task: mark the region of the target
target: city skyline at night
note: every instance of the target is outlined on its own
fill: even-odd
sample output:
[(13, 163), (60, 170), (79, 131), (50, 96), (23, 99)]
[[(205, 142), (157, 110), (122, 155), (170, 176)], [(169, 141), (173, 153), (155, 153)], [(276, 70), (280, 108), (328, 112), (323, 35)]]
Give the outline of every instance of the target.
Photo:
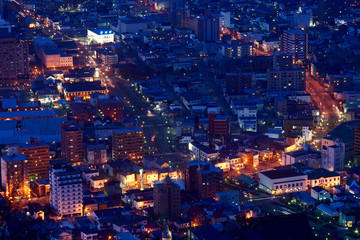
[(359, 2), (355, 0), (247, 0), (12, 0), (0, 0), (0, 181), (0, 239), (75, 240), (273, 240), (352, 240), (360, 238), (360, 41)]

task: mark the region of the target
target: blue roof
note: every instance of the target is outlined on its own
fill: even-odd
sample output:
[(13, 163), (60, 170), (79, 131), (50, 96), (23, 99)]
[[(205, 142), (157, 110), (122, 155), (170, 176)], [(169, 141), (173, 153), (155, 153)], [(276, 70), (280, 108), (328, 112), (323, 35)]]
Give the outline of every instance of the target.
[(0, 118), (8, 118), (25, 117), (38, 117), (53, 116), (57, 116), (57, 114), (55, 110), (38, 110), (34, 111), (22, 111), (4, 112), (0, 112)]
[(6, 121), (0, 121), (0, 131), (10, 131), (15, 130), (17, 124), (17, 120), (8, 120)]
[(99, 35), (114, 34), (114, 32), (109, 28), (103, 27), (99, 27), (97, 28), (89, 29), (89, 31), (91, 31)]
[(2, 156), (2, 158), (5, 162), (16, 161), (20, 161), (29, 159), (24, 155), (22, 154), (16, 154), (18, 155), (8, 156)]
[(56, 45), (51, 39), (47, 38), (38, 38), (33, 40), (35, 41), (34, 42), (39, 45), (41, 46), (46, 45), (56, 46)]
[(121, 129), (113, 129), (113, 131), (115, 134), (118, 133), (135, 132), (138, 131), (143, 131), (143, 129), (139, 127), (136, 126), (130, 129), (125, 128)]
[(17, 99), (15, 98), (4, 98), (6, 99), (2, 99), (2, 108), (16, 108), (17, 106)]
[(40, 142), (47, 142), (45, 143), (54, 142), (60, 142), (60, 124), (67, 121), (65, 117), (56, 117), (54, 118), (40, 118), (26, 119), (22, 119), (20, 124), (22, 127), (21, 131), (16, 129), (17, 124), (17, 120), (6, 120), (0, 121), (0, 132), (1, 130), (0, 139), (0, 144), (15, 144), (24, 143), (28, 142), (30, 137), (38, 138)]

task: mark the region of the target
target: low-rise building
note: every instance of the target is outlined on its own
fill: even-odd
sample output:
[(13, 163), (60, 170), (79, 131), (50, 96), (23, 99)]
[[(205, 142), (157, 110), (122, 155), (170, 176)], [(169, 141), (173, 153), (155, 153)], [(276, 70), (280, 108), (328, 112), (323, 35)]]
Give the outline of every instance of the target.
[(87, 30), (87, 34), (88, 42), (91, 44), (95, 43), (96, 44), (101, 44), (110, 43), (114, 42), (114, 38), (115, 34), (111, 29), (107, 28), (99, 27), (100, 28), (89, 29)]
[(226, 191), (224, 192), (219, 192), (215, 194), (215, 200), (220, 203), (223, 204), (227, 204), (231, 206), (236, 207), (239, 205), (239, 191)]
[(206, 146), (203, 145), (195, 142), (190, 142), (189, 145), (189, 149), (192, 153), (195, 158), (201, 161), (210, 161), (217, 160), (219, 156), (219, 153)]
[(330, 194), (323, 188), (318, 186), (311, 188), (311, 197), (317, 200), (318, 201), (323, 201), (330, 200), (331, 198)]
[(107, 158), (106, 147), (104, 144), (92, 144), (87, 146), (87, 155), (86, 153), (87, 158), (87, 162), (91, 165), (101, 165), (107, 162)]
[(259, 172), (259, 178), (260, 180), (259, 185), (261, 189), (272, 194), (281, 194), (285, 193), (306, 191), (307, 175), (303, 173), (298, 173), (293, 170), (289, 168), (283, 167), (285, 168), (280, 168), (275, 170), (271, 170), (262, 172)]

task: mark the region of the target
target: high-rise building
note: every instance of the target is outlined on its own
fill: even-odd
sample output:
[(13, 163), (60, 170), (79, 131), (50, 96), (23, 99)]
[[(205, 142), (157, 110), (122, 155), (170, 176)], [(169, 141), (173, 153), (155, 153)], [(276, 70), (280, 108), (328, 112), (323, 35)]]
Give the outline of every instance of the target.
[(285, 53), (276, 52), (273, 56), (273, 68), (276, 69), (282, 69), (293, 68), (294, 64), (294, 58), (293, 54), (289, 53)]
[(102, 119), (109, 118), (114, 122), (122, 122), (123, 120), (123, 116), (124, 108), (123, 104), (120, 100), (114, 99), (104, 99), (99, 102), (99, 108), (103, 117), (104, 118)]
[(229, 95), (237, 95), (243, 93), (243, 90), (248, 88), (252, 88), (254, 75), (253, 73), (226, 73), (225, 82), (226, 90), (226, 94)]
[(318, 6), (318, 10), (319, 20), (320, 24), (329, 25), (333, 25), (335, 24), (334, 19), (346, 14), (347, 5), (347, 1), (346, 0), (342, 1), (336, 0), (319, 0)]
[(50, 189), (50, 204), (52, 208), (56, 211), (59, 216), (64, 217), (68, 217), (81, 216), (83, 211), (83, 192), (81, 175), (79, 171), (72, 166), (68, 164), (64, 161), (53, 161), (51, 163), (49, 175)]
[(201, 161), (197, 161), (188, 162), (185, 166), (185, 182), (186, 190), (191, 192), (195, 192), (199, 198), (214, 198), (216, 193), (223, 191), (223, 171), (219, 168), (214, 166), (211, 162)]
[(354, 127), (354, 153), (355, 157), (360, 157), (360, 125)]
[(334, 145), (327, 146), (323, 146), (321, 150), (322, 159), (321, 162), (321, 167), (326, 169), (330, 171), (333, 171), (342, 170), (344, 166), (344, 155), (345, 157), (344, 144), (338, 139), (337, 138)]
[(4, 5), (3, 0), (0, 0), (0, 19), (4, 19), (5, 18), (4, 15)]
[(28, 158), (22, 154), (18, 154), (10, 153), (6, 156), (1, 156), (1, 184), (5, 192), (6, 197), (10, 199), (17, 198), (30, 198), (30, 187), (28, 169)]
[(210, 111), (208, 120), (209, 132), (208, 130), (209, 136), (215, 137), (219, 137), (223, 138), (223, 142), (226, 142), (229, 136), (230, 132), (230, 120), (228, 116), (224, 115), (215, 115), (215, 113)]
[(306, 79), (305, 70), (301, 68), (295, 68), (291, 69), (269, 69), (267, 75), (267, 90), (270, 91), (305, 91), (306, 87)]
[(136, 127), (129, 128), (119, 129), (114, 129), (112, 135), (112, 154), (113, 160), (123, 160), (124, 158), (128, 158), (133, 161), (137, 163), (141, 162), (142, 158), (145, 154), (145, 148), (144, 133), (142, 128)]
[(215, 42), (219, 40), (220, 38), (220, 20), (219, 16), (213, 16), (209, 14), (205, 15), (198, 16), (191, 18), (189, 23), (190, 27), (194, 32), (198, 39), (203, 42)]
[(29, 77), (29, 68), (28, 49), (28, 45), (26, 41), (17, 39), (15, 35), (11, 33), (2, 33), (0, 36), (0, 86), (18, 86), (21, 82), (28, 81)]
[(170, 13), (169, 17), (170, 19), (170, 23), (175, 27), (184, 27), (185, 17), (186, 17), (185, 4), (185, 0), (171, 0), (170, 3)]
[(83, 161), (82, 150), (82, 130), (79, 128), (68, 123), (63, 123), (61, 126), (61, 157), (67, 161), (68, 162), (75, 165), (79, 164)]
[(34, 181), (38, 179), (47, 179), (49, 176), (49, 171), (48, 169), (50, 165), (49, 145), (43, 143), (39, 143), (37, 139), (30, 139), (30, 144), (17, 144), (16, 149), (17, 154), (24, 154), (28, 159), (28, 170), (29, 178), (30, 182)]
[(303, 30), (299, 29), (294, 29), (292, 30), (288, 30), (284, 31), (284, 32), (280, 39), (280, 48), (282, 53), (289, 53), (294, 55), (294, 58), (295, 62), (301, 61), (305, 61), (307, 57), (308, 51), (308, 37), (307, 33)]
[(157, 217), (162, 218), (166, 218), (179, 217), (181, 212), (181, 200), (180, 187), (172, 181), (168, 175), (163, 182), (154, 185), (154, 211)]

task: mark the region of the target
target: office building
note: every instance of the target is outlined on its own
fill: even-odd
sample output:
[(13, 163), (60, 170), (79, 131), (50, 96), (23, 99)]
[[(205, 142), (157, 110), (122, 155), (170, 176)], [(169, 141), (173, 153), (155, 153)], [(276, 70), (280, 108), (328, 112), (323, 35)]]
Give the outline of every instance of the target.
[(142, 128), (136, 127), (128, 127), (130, 128), (117, 129), (113, 129), (112, 134), (112, 154), (113, 160), (123, 160), (124, 158), (128, 158), (133, 161), (137, 163), (142, 161), (142, 158), (145, 154), (145, 146), (144, 133)]
[(41, 58), (45, 68), (51, 69), (60, 68), (68, 68), (73, 67), (73, 58), (71, 55), (67, 54), (60, 49), (57, 48), (52, 46), (48, 46), (41, 48)]
[(209, 130), (208, 132), (209, 136), (222, 138), (223, 143), (224, 142), (227, 142), (230, 132), (230, 120), (228, 116), (222, 115), (215, 115), (215, 113), (211, 112), (209, 113), (208, 122)]
[(87, 146), (87, 160), (88, 164), (93, 165), (102, 165), (106, 163), (107, 161), (107, 157), (106, 146), (103, 144), (92, 144)]
[(219, 153), (208, 147), (199, 143), (195, 142), (190, 142), (188, 146), (189, 150), (192, 154), (195, 159), (202, 161), (215, 161), (219, 159)]
[(38, 139), (31, 138), (28, 144), (17, 144), (16, 149), (17, 154), (24, 154), (28, 159), (28, 171), (30, 183), (38, 179), (47, 179), (49, 176), (49, 171), (48, 169), (50, 165), (50, 160), (49, 145), (44, 143), (39, 143)]
[(204, 42), (215, 42), (219, 40), (220, 40), (220, 18), (208, 14), (206, 15), (197, 16), (192, 18), (191, 17), (189, 24), (194, 33), (197, 37), (199, 41)]
[(17, 39), (16, 36), (10, 33), (2, 33), (0, 37), (0, 59), (1, 57), (0, 66), (0, 86), (18, 86), (22, 82), (29, 79), (29, 66), (28, 49), (28, 45), (26, 41)]
[(294, 55), (290, 53), (285, 53), (275, 52), (273, 56), (273, 68), (276, 69), (282, 69), (293, 68), (294, 64)]
[(215, 194), (223, 191), (223, 171), (219, 168), (214, 166), (211, 162), (199, 161), (198, 160), (189, 162), (185, 165), (185, 186), (187, 191), (194, 192), (198, 198), (206, 198), (210, 197), (211, 198), (215, 197)]
[(171, 180), (171, 179), (168, 175), (164, 181), (160, 183), (154, 184), (154, 211), (156, 216), (160, 218), (164, 218), (166, 219), (174, 217), (179, 217), (181, 213), (181, 202), (180, 187)]
[(245, 43), (241, 44), (240, 43), (238, 44), (227, 44), (222, 46), (221, 53), (224, 56), (230, 58), (237, 58), (248, 57), (253, 56), (253, 44), (249, 43)]
[(223, 192), (220, 192), (216, 193), (215, 198), (218, 203), (223, 204), (229, 205), (233, 207), (238, 207), (239, 205), (239, 201), (240, 197), (239, 195), (239, 191), (227, 191)]
[(352, 75), (330, 75), (329, 78), (329, 82), (330, 90), (332, 93), (341, 92), (348, 90), (349, 91), (350, 89), (351, 91), (354, 86), (354, 76)]
[(2, 187), (5, 191), (5, 196), (10, 199), (30, 198), (30, 188), (28, 166), (28, 158), (22, 154), (18, 154), (10, 153), (6, 156), (1, 156), (1, 183)]
[(360, 125), (356, 126), (355, 125), (354, 132), (354, 153), (355, 157), (359, 157), (360, 155)]
[(83, 194), (82, 181), (80, 172), (70, 165), (63, 161), (53, 161), (51, 163), (49, 175), (50, 189), (50, 203), (51, 207), (55, 210), (60, 217), (70, 217), (81, 216), (83, 211)]
[(242, 93), (243, 93), (244, 89), (251, 88), (253, 87), (254, 74), (252, 73), (226, 73), (225, 79), (226, 93), (228, 95), (238, 95)]
[(301, 68), (295, 68), (293, 69), (269, 69), (267, 75), (267, 87), (268, 91), (295, 91), (293, 90), (301, 91), (305, 91), (306, 87), (306, 79), (305, 70)]
[(282, 164), (283, 166), (287, 165), (291, 165), (295, 163), (300, 163), (313, 168), (319, 168), (321, 163), (321, 152), (315, 150), (308, 146), (306, 146), (302, 149), (294, 151), (284, 153), (282, 157)]
[(185, 0), (171, 0), (170, 3), (170, 10), (171, 8), (169, 15), (171, 25), (175, 27), (185, 27), (185, 20), (186, 16), (185, 5)]
[(299, 29), (294, 29), (292, 30), (288, 30), (284, 31), (284, 32), (280, 39), (280, 48), (282, 53), (289, 53), (294, 55), (294, 58), (295, 62), (302, 61), (302, 62), (306, 60), (308, 52), (308, 37), (307, 33), (303, 30)]
[(344, 165), (344, 159), (345, 153), (344, 148), (344, 144), (340, 139), (336, 139), (334, 143), (330, 145), (326, 144), (325, 145), (326, 140), (325, 140), (321, 143), (324, 143), (322, 147), (321, 152), (322, 156), (321, 167), (326, 169), (330, 171), (342, 170)]
[[(341, 123), (335, 128), (326, 135), (321, 141), (321, 147), (326, 148), (330, 146), (334, 146), (339, 145), (342, 149), (343, 152), (341, 158), (339, 159), (339, 163), (334, 166), (335, 170), (339, 170), (349, 163), (353, 163), (354, 159), (354, 154), (359, 150), (355, 150), (356, 146), (355, 143), (356, 137), (355, 139), (356, 126), (360, 126), (360, 120), (355, 120), (353, 121), (349, 121)], [(323, 167), (331, 171), (331, 169), (324, 166)], [(338, 151), (334, 151), (335, 154)], [(338, 161), (333, 162), (336, 163)]]
[(0, 19), (5, 19), (4, 12), (4, 5), (3, 1), (5, 0), (0, 0)]
[(76, 126), (72, 125), (68, 123), (63, 123), (61, 126), (61, 157), (68, 162), (75, 165), (79, 164), (83, 161), (82, 150), (82, 130)]
[(123, 117), (124, 107), (122, 101), (115, 99), (101, 99), (99, 103), (99, 108), (101, 112), (103, 119), (109, 119), (114, 122), (121, 122), (123, 121)]
[(250, 131), (255, 132), (257, 131), (257, 107), (255, 106), (250, 106), (248, 107), (242, 106), (240, 107), (235, 108), (237, 109), (232, 109), (235, 114), (237, 117), (240, 128), (246, 131)]

